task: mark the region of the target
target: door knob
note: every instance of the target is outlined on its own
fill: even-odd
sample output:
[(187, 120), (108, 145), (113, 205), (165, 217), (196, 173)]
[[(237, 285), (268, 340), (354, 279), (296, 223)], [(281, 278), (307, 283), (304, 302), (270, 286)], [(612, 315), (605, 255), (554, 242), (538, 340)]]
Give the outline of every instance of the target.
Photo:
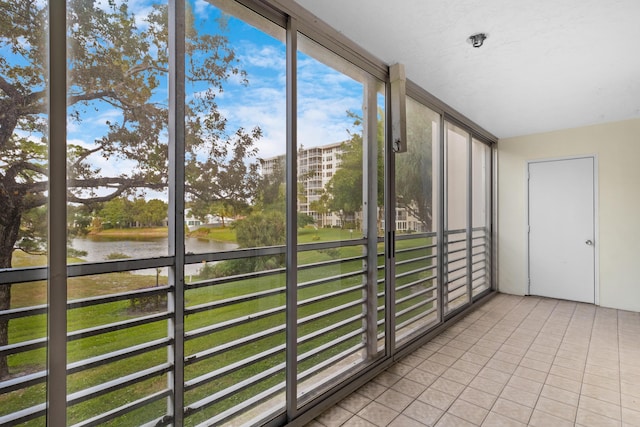
[(593, 241), (591, 240), (586, 240), (586, 241), (585, 243), (590, 246), (594, 245), (593, 244)]

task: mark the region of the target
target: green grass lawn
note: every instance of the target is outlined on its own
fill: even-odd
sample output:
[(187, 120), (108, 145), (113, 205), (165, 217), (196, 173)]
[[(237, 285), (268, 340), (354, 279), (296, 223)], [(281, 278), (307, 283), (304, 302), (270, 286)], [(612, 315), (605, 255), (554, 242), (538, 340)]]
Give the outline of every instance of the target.
[(219, 227), (211, 228), (203, 227), (196, 230), (188, 233), (188, 236), (198, 238), (209, 239), (221, 242), (236, 243), (236, 234), (235, 230), (229, 226), (223, 227), (225, 228)]
[[(246, 322), (220, 329), (201, 338), (185, 342), (186, 357), (283, 324), (286, 317), (282, 311), (254, 320), (246, 316), (285, 306), (285, 296), (282, 292), (272, 296), (224, 305), (207, 312), (186, 316), (184, 327), (187, 332), (231, 320), (246, 318)], [(68, 363), (75, 362), (167, 336), (168, 320), (161, 320), (153, 323), (72, 341), (68, 345)], [(163, 348), (73, 374), (68, 376), (68, 394), (167, 362), (167, 350)], [(111, 294), (155, 286), (156, 277), (124, 273), (111, 273), (103, 275), (70, 278), (68, 288), (69, 299)], [(70, 407), (68, 413), (69, 423), (75, 423), (166, 388), (167, 378), (163, 375)], [(187, 307), (285, 287), (285, 275), (279, 274), (185, 291), (185, 303)], [(211, 357), (185, 367), (186, 380), (193, 379), (285, 343), (284, 331), (256, 341), (235, 346), (228, 351), (220, 351)], [(70, 310), (68, 314), (68, 330), (73, 331), (135, 318), (150, 314), (132, 311), (128, 300)], [(228, 374), (186, 393), (186, 405), (223, 390), (283, 362), (284, 352), (278, 353)], [(279, 373), (250, 388), (234, 395), (189, 418), (189, 424), (200, 422), (283, 380), (283, 373)], [(43, 402), (45, 398), (45, 388), (42, 384), (0, 396), (0, 416)], [(11, 320), (9, 334), (12, 343), (46, 336), (46, 318), (42, 315)], [(12, 307), (20, 307), (46, 303), (46, 282), (13, 285)], [(362, 269), (362, 261), (350, 261), (344, 263), (299, 270), (297, 282), (301, 283)], [(360, 255), (364, 252), (362, 246), (345, 246), (332, 250), (298, 252), (299, 265)], [(10, 368), (15, 374), (34, 372), (44, 369), (45, 350), (41, 349), (10, 356)], [(362, 298), (362, 291), (357, 290), (328, 299), (300, 306), (297, 317), (301, 318)], [(334, 281), (298, 290), (299, 302), (320, 295), (358, 285), (362, 282), (362, 275)], [(350, 239), (352, 233), (347, 230), (306, 228), (299, 231), (298, 243), (306, 243)], [(166, 409), (166, 403), (161, 401), (137, 410), (114, 421), (110, 425), (133, 425), (162, 416)], [(321, 318), (299, 328), (299, 337), (362, 312), (363, 307), (359, 304), (349, 310)], [(362, 326), (358, 321), (301, 345), (297, 351), (302, 354)], [(362, 338), (357, 336), (347, 342), (329, 349), (300, 364), (300, 371), (307, 369), (343, 350), (357, 344)], [(17, 252), (14, 261), (16, 266), (41, 265), (44, 260)], [(408, 247), (426, 242), (399, 241), (397, 248)], [(218, 240), (230, 239), (229, 229), (209, 229), (222, 230)], [(31, 425), (40, 425), (42, 420), (34, 420)]]
[(104, 229), (98, 232), (91, 232), (90, 235), (99, 237), (120, 238), (124, 239), (133, 238), (160, 238), (168, 236), (168, 227), (146, 227), (144, 228), (118, 228)]

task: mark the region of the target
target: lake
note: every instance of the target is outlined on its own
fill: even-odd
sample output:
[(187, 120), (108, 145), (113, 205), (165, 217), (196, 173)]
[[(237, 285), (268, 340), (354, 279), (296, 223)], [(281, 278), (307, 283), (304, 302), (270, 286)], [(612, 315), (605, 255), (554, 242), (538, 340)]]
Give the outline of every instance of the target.
[[(120, 253), (124, 254), (131, 258), (150, 258), (168, 255), (168, 238), (140, 239), (129, 239), (125, 240), (121, 238), (89, 236), (85, 237), (78, 237), (71, 239), (71, 245), (73, 249), (86, 251), (87, 255), (80, 257), (89, 262), (97, 262), (106, 261), (109, 254)], [(185, 242), (185, 252), (204, 253), (226, 251), (236, 249), (238, 244), (186, 237)], [(185, 270), (185, 275), (192, 275), (197, 274), (202, 265), (186, 265)], [(155, 269), (138, 270), (136, 274), (156, 274)], [(167, 275), (166, 269), (162, 269), (161, 275)]]

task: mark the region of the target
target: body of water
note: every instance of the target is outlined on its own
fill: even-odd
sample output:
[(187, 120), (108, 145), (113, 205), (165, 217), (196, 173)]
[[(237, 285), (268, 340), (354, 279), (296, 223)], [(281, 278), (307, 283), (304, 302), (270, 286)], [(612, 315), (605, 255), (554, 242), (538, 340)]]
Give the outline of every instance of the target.
[[(115, 253), (123, 254), (130, 258), (148, 258), (168, 256), (168, 238), (138, 239), (124, 240), (120, 238), (87, 236), (88, 237), (79, 237), (71, 239), (71, 248), (78, 250), (86, 251), (87, 255), (80, 257), (88, 262), (99, 262), (108, 260), (109, 255)], [(204, 253), (226, 251), (236, 249), (238, 244), (223, 242), (219, 242), (206, 239), (191, 238), (187, 237), (185, 241), (185, 252)], [(185, 275), (192, 275), (197, 274), (202, 265), (186, 265), (185, 270)], [(138, 274), (156, 274), (155, 269), (135, 271)], [(162, 269), (161, 275), (167, 275), (166, 269)]]

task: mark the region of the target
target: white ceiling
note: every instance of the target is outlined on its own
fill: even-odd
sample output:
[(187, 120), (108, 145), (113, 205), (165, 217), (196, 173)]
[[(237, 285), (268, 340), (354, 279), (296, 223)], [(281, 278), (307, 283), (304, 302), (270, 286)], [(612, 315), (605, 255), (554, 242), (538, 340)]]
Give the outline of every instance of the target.
[[(537, 0), (525, 1), (503, 0), (296, 0), (299, 4), (372, 54), (388, 64), (405, 63), (407, 77), (496, 136), (502, 138), (640, 117), (640, 0)], [(481, 48), (473, 48), (466, 39), (476, 32), (487, 32), (488, 38)]]

